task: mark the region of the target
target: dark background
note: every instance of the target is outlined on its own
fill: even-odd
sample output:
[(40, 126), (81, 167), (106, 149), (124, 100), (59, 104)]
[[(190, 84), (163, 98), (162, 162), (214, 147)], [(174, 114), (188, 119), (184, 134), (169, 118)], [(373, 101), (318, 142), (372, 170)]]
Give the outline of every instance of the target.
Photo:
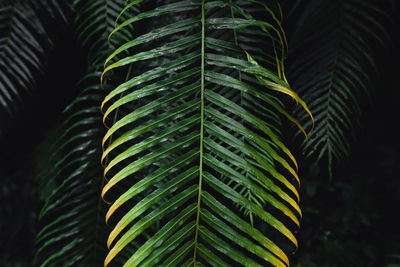
[(356, 130), (356, 139), (351, 142), (352, 151), (349, 158), (340, 162), (334, 162), (333, 176), (330, 178), (325, 164), (321, 163), (317, 165), (313, 158), (305, 159), (299, 151), (297, 157), (303, 159), (300, 163), (300, 177), (302, 177), (301, 199), (301, 207), (303, 211), (303, 218), (298, 236), (300, 245), (295, 257), (295, 262), (305, 266), (400, 266), (400, 234), (397, 217), (400, 201), (400, 144), (398, 127), (400, 113), (399, 108), (400, 86), (398, 82), (400, 55), (399, 49), (400, 45), (399, 31), (400, 26), (398, 1), (380, 1), (378, 5), (394, 19), (390, 22), (382, 22), (386, 30), (392, 38), (392, 43), (383, 48), (377, 45), (372, 50), (371, 56), (375, 57), (378, 75), (374, 80), (371, 100), (362, 102), (363, 113), (362, 120), (362, 127)]

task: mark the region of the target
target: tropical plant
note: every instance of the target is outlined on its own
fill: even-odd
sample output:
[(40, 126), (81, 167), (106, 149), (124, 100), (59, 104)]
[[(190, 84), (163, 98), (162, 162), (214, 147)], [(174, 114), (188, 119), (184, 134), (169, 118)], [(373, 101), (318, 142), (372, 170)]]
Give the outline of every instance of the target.
[[(144, 20), (154, 21), (154, 26), (124, 43), (107, 58), (104, 76), (112, 69), (125, 67), (127, 79), (108, 94), (102, 104), (103, 120), (109, 128), (103, 140), (104, 151), (102, 157), (107, 181), (101, 196), (113, 202), (106, 215), (106, 222), (115, 225), (106, 242), (110, 250), (105, 261), (106, 266), (133, 240), (140, 240), (138, 247), (125, 264), (131, 266), (140, 264), (153, 265), (159, 262), (176, 265), (184, 265), (212, 263), (218, 265), (260, 265), (262, 260), (277, 266), (290, 264), (283, 250), (266, 233), (276, 231), (298, 246), (292, 230), (299, 226), (300, 211), (298, 190), (299, 182), (296, 172), (296, 161), (280, 139), (279, 114), (293, 119), (284, 110), (278, 99), (269, 92), (277, 91), (287, 94), (304, 104), (284, 81), (283, 63), (284, 39), (278, 27), (280, 23), (269, 7), (257, 1), (233, 2), (178, 1), (166, 4), (124, 20), (119, 20), (120, 25), (111, 33), (110, 37), (131, 25), (140, 29)], [(275, 26), (258, 18), (266, 17), (277, 21)], [(252, 43), (256, 39), (264, 43), (263, 48)], [(127, 6), (121, 14), (125, 12), (136, 1)], [(284, 223), (283, 214), (290, 222)], [(125, 51), (126, 55), (114, 60)]]
[(44, 34), (44, 29), (42, 24), (36, 17), (32, 7), (29, 3), (16, 1), (2, 1), (0, 4), (0, 24), (2, 35), (0, 42), (1, 47), (0, 54), (1, 61), (0, 62), (1, 74), (0, 100), (1, 120), (6, 121), (10, 116), (14, 116), (17, 110), (20, 106), (23, 98), (27, 93), (32, 91), (33, 84), (35, 83), (35, 77), (41, 70), (44, 53), (44, 41), (39, 37)]
[[(314, 157), (318, 162), (326, 160), (330, 176), (332, 176), (333, 162), (347, 158), (351, 149), (351, 141), (357, 138), (358, 131), (361, 126), (362, 110), (361, 105), (371, 96), (374, 82), (379, 74), (377, 60), (372, 53), (373, 49), (385, 49), (392, 41), (384, 25), (385, 19), (388, 23), (391, 19), (379, 6), (368, 1), (348, 0), (344, 1), (310, 1), (296, 11), (303, 21), (291, 27), (290, 41), (293, 54), (289, 56), (292, 62), (289, 66), (289, 77), (294, 88), (298, 88), (298, 92), (309, 106), (315, 118), (316, 129), (310, 135), (307, 143), (309, 156)], [(300, 115), (302, 124), (306, 127), (310, 124), (306, 115)], [(319, 28), (318, 23), (326, 25), (323, 29)], [(312, 18), (307, 14), (313, 14)]]
[[(156, 265), (193, 266), (288, 266), (293, 263), (292, 255), (299, 247), (296, 235), (301, 221), (299, 167), (291, 148), (307, 151), (310, 157), (328, 161), (327, 174), (333, 176), (333, 162), (344, 158), (351, 153), (351, 136), (355, 139), (362, 116), (362, 94), (371, 94), (378, 63), (372, 49), (386, 45), (390, 40), (381, 21), (390, 20), (388, 13), (372, 1), (350, 0), (333, 1), (187, 0), (106, 0), (36, 1), (20, 0), (0, 2), (0, 118), (5, 122), (0, 128), (0, 141), (7, 142), (24, 114), (23, 105), (45, 99), (41, 86), (47, 78), (53, 50), (63, 46), (66, 39), (77, 41), (77, 50), (60, 52), (84, 62), (70, 72), (80, 80), (72, 83), (71, 98), (57, 120), (59, 124), (47, 130), (35, 152), (34, 171), (9, 172), (2, 191), (8, 196), (16, 177), (30, 175), (34, 191), (29, 197), (36, 198), (41, 206), (33, 232), (35, 236), (33, 264), (39, 266), (152, 266)], [(6, 254), (0, 254), (0, 264), (10, 264)], [(57, 34), (59, 27), (66, 29), (62, 38)], [(304, 141), (291, 142), (299, 134)], [(10, 217), (7, 211), (1, 217)]]

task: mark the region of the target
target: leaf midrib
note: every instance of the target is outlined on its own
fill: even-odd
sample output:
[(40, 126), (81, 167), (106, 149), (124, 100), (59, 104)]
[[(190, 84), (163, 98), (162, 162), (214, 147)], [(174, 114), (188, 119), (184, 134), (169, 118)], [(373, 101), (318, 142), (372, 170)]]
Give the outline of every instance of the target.
[(200, 114), (200, 140), (199, 144), (200, 148), (199, 159), (199, 175), (198, 196), (196, 222), (194, 245), (193, 265), (197, 267), (196, 260), (198, 243), (199, 225), (200, 214), (200, 210), (202, 191), (202, 180), (203, 172), (202, 168), (203, 166), (203, 148), (204, 126), (204, 96), (205, 70), (204, 66), (205, 58), (205, 12), (204, 8), (205, 4), (205, 0), (202, 0), (201, 13), (202, 11), (201, 20), (201, 102), (200, 107), (201, 105)]

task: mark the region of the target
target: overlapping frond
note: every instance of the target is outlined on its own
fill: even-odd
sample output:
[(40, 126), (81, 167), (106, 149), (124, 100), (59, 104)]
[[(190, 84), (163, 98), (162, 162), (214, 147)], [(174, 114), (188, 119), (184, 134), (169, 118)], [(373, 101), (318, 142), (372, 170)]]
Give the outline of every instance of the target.
[(3, 123), (7, 119), (14, 116), (21, 106), (24, 98), (32, 92), (35, 86), (37, 74), (41, 72), (43, 67), (44, 53), (44, 49), (45, 43), (43, 39), (44, 31), (43, 25), (37, 17), (29, 2), (23, 1), (9, 1), (5, 0), (0, 2), (0, 119)]
[(72, 0), (61, 1), (57, 0), (38, 0), (34, 1), (28, 1), (37, 12), (44, 12), (49, 16), (55, 21), (58, 23), (62, 22), (63, 23), (68, 23), (69, 19), (68, 14), (69, 16), (72, 11)]
[[(102, 161), (107, 182), (102, 191), (103, 198), (111, 204), (105, 219), (113, 228), (106, 242), (110, 250), (105, 260), (105, 266), (114, 263), (122, 254), (128, 256), (125, 266), (153, 266), (158, 264), (178, 266), (201, 265), (234, 266), (264, 266), (268, 263), (278, 266), (290, 265), (287, 253), (298, 245), (293, 233), (297, 229), (301, 215), (298, 191), (299, 181), (295, 159), (280, 138), (280, 119), (284, 116), (296, 121), (286, 113), (275, 90), (299, 99), (285, 81), (283, 63), (285, 44), (278, 19), (265, 3), (260, 1), (167, 1), (162, 5), (151, 8), (141, 1), (132, 1), (124, 11), (142, 4), (139, 15), (122, 17), (110, 38), (117, 34), (123, 35), (132, 26), (134, 37), (115, 50), (107, 59), (105, 75), (114, 69), (126, 74), (126, 80), (110, 92), (102, 102), (103, 121), (109, 128), (103, 139), (104, 150)], [(126, 250), (133, 241), (140, 245), (134, 250)]]
[(33, 98), (31, 95), (37, 93), (37, 82), (42, 77), (41, 75), (46, 67), (47, 59), (47, 54), (52, 47), (51, 35), (47, 32), (49, 22), (56, 22), (62, 24), (67, 22), (66, 14), (69, 9), (68, 3), (55, 0), (39, 0), (35, 1), (23, 0), (4, 0), (0, 2), (0, 120), (3, 124), (0, 128), (0, 136), (6, 130), (11, 122), (19, 113), (22, 107)]
[[(357, 130), (360, 125), (361, 106), (371, 92), (374, 79), (376, 75), (376, 59), (371, 56), (372, 49), (378, 48), (380, 43), (387, 43), (389, 37), (382, 24), (387, 18), (385, 14), (371, 1), (348, 0), (338, 1), (316, 1), (302, 1), (293, 12), (292, 22), (293, 30), (290, 35), (290, 42), (293, 49), (289, 57), (289, 78), (293, 87), (297, 90), (307, 104), (315, 117), (315, 130), (310, 134), (307, 150), (308, 154), (314, 154), (318, 161), (323, 159), (328, 161), (330, 175), (332, 175), (332, 161), (342, 159), (348, 155), (351, 141), (355, 139)], [(310, 123), (305, 114), (301, 121), (307, 127)]]
[(88, 86), (65, 111), (66, 119), (62, 126), (58, 129), (57, 139), (48, 150), (49, 155), (48, 159), (50, 168), (45, 170), (43, 180), (47, 182), (43, 188), (45, 204), (39, 216), (40, 230), (37, 235), (36, 245), (37, 249), (36, 256), (36, 264), (42, 266), (88, 266), (101, 263), (105, 253), (104, 246), (105, 235), (104, 230), (104, 222), (102, 218), (105, 213), (104, 205), (99, 195), (102, 185), (101, 172), (98, 167), (98, 162), (101, 152), (98, 141), (103, 132), (101, 121), (101, 114), (98, 109), (98, 105), (103, 95), (103, 91), (98, 83), (99, 73), (94, 73), (81, 82)]
[[(102, 60), (107, 55), (104, 53), (99, 57), (98, 51), (108, 51), (106, 50), (113, 42), (106, 43), (108, 35), (114, 28), (115, 23), (119, 13), (124, 7), (124, 0), (103, 0), (89, 1), (75, 0), (72, 5), (74, 10), (76, 10), (77, 14), (74, 18), (74, 22), (77, 34), (77, 39), (82, 47), (85, 48), (88, 55), (88, 60), (97, 64), (103, 64)], [(123, 16), (130, 15), (131, 10)], [(129, 33), (125, 32), (128, 37)]]
[[(82, 90), (74, 100), (64, 111), (65, 120), (57, 130), (55, 141), (47, 149), (47, 162), (44, 166), (51, 166), (44, 170), (42, 179), (46, 184), (42, 187), (45, 203), (39, 216), (39, 226), (40, 230), (37, 235), (35, 260), (37, 265), (44, 266), (97, 266), (102, 264), (107, 253), (106, 244), (107, 228), (104, 222), (105, 210), (105, 205), (101, 198), (101, 190), (103, 186), (103, 176), (99, 161), (101, 157), (101, 137), (105, 134), (99, 107), (105, 91), (110, 85), (103, 83), (103, 89), (100, 83), (101, 72), (105, 58), (110, 51), (105, 34), (103, 33), (102, 43), (90, 39), (87, 44), (91, 49), (92, 55), (95, 60), (90, 61), (86, 75), (77, 86)], [(102, 10), (107, 4), (117, 6), (122, 11), (124, 0), (115, 0), (113, 1), (81, 1), (87, 8), (91, 5)], [(97, 26), (102, 25), (101, 29), (106, 31), (110, 18), (97, 22)], [(85, 17), (88, 13), (87, 9), (80, 9), (76, 12), (78, 17)], [(77, 35), (86, 36), (86, 28), (83, 24), (82, 28), (77, 28)], [(90, 20), (85, 22), (91, 24)]]

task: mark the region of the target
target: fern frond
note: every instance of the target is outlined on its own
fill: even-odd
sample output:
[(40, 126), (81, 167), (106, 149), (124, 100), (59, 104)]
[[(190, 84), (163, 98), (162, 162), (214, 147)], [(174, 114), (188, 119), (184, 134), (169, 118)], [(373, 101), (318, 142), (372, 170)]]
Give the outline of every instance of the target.
[[(102, 103), (103, 121), (109, 128), (103, 139), (104, 151), (102, 161), (107, 182), (101, 196), (112, 203), (106, 215), (106, 221), (114, 227), (108, 238), (107, 244), (110, 249), (104, 265), (112, 264), (123, 254), (130, 255), (124, 266), (165, 264), (174, 266), (202, 264), (260, 266), (270, 263), (276, 266), (285, 266), (290, 263), (286, 252), (298, 246), (293, 233), (298, 226), (301, 215), (298, 191), (299, 182), (296, 172), (297, 165), (293, 156), (280, 139), (279, 118), (287, 115), (273, 88), (279, 87), (293, 93), (284, 79), (282, 64), (285, 49), (281, 31), (264, 4), (257, 1), (185, 1), (172, 1), (152, 9), (142, 9), (138, 15), (119, 18), (119, 24), (110, 36), (130, 32), (133, 36), (111, 54), (106, 61), (105, 73), (115, 69), (127, 74), (127, 79), (108, 94)], [(139, 248), (129, 252), (125, 249), (133, 242), (138, 242)], [(252, 222), (236, 208), (239, 207), (252, 215)], [(244, 197), (243, 188), (252, 194), (257, 201)], [(134, 1), (126, 7), (133, 7), (143, 1)], [(141, 31), (131, 31), (130, 26)]]

